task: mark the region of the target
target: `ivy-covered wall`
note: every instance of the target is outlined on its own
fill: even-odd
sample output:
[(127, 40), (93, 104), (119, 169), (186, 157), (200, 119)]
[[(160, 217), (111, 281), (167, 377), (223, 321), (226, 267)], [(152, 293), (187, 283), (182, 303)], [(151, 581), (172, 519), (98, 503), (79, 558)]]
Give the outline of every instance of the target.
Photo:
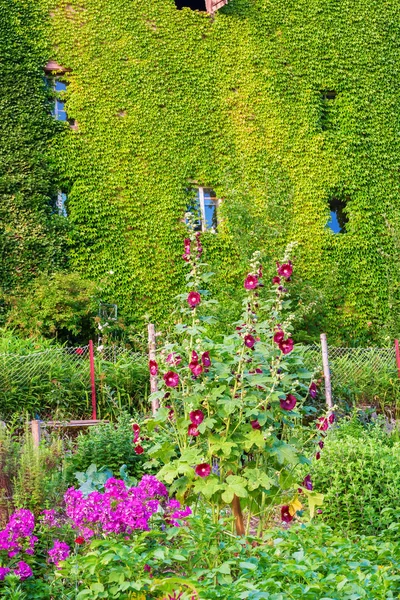
[[(399, 286), (400, 154), (400, 4), (394, 0), (233, 0), (213, 17), (188, 9), (176, 10), (173, 0), (63, 0), (51, 9), (53, 57), (70, 70), (66, 110), (79, 124), (58, 147), (63, 176), (70, 180), (69, 208), (73, 231), (72, 263), (91, 278), (101, 278), (111, 270), (109, 297), (140, 320), (145, 312), (158, 321), (170, 311), (175, 293), (183, 288), (182, 223), (190, 180), (212, 187), (222, 199), (222, 223), (218, 235), (206, 235), (222, 296), (228, 307), (232, 284), (244, 273), (243, 260), (256, 248), (262, 249), (267, 261), (277, 257), (287, 241), (297, 240), (297, 275), (319, 295), (322, 308), (319, 325), (337, 342), (352, 343), (381, 340), (398, 333)], [(335, 234), (326, 227), (332, 197), (345, 202), (348, 220), (346, 234)]]
[(66, 221), (54, 213), (54, 197), (57, 192), (57, 175), (51, 149), (52, 141), (60, 129), (52, 117), (49, 96), (44, 83), (43, 69), (50, 51), (50, 36), (46, 30), (47, 12), (34, 0), (0, 0), (0, 257), (0, 292), (6, 293), (18, 290), (24, 291), (26, 283), (42, 272), (50, 272), (64, 266), (66, 261), (65, 244)]

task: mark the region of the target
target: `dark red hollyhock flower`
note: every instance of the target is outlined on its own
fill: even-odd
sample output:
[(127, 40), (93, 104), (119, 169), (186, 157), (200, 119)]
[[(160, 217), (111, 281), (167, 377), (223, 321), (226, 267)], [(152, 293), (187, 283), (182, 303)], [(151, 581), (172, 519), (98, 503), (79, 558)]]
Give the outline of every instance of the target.
[(197, 425), (192, 423), (188, 425), (188, 435), (190, 436), (197, 437), (200, 433), (198, 430)]
[(139, 433), (140, 431), (140, 426), (138, 424), (134, 423), (133, 425), (132, 423), (132, 429), (134, 433)]
[(317, 387), (315, 383), (316, 382), (312, 382), (309, 387), (309, 394), (311, 398), (315, 399), (317, 396)]
[(207, 351), (202, 354), (201, 359), (202, 363), (204, 367), (210, 367), (211, 365), (211, 361), (210, 356), (208, 351)]
[(196, 351), (192, 351), (192, 356), (191, 361), (194, 362), (198, 362), (198, 355)]
[(316, 460), (320, 460), (321, 455), (319, 451), (318, 451), (315, 456)]
[(169, 410), (168, 415), (168, 419), (171, 420), (174, 418), (174, 412), (173, 408), (169, 405), (166, 405), (166, 408)]
[(197, 362), (192, 362), (189, 364), (189, 368), (194, 376), (197, 377), (203, 372), (203, 368), (202, 365)]
[(180, 356), (174, 353), (169, 353), (166, 359), (166, 361), (167, 363), (172, 365), (177, 366), (181, 363), (182, 359)]
[(179, 384), (179, 376), (176, 372), (170, 371), (166, 372), (163, 377), (166, 386), (171, 387), (177, 387)]
[(74, 540), (76, 545), (81, 545), (85, 543), (85, 538), (81, 536), (79, 536)]
[(203, 464), (200, 464), (195, 467), (195, 473), (199, 476), (204, 478), (205, 477), (209, 476), (211, 472), (211, 467), (210, 465), (206, 463), (201, 463)]
[(75, 351), (75, 352), (77, 355), (81, 355), (84, 354), (84, 349), (79, 347), (80, 348), (76, 348)]
[(335, 420), (335, 416), (334, 413), (332, 413), (329, 415), (328, 422), (329, 420), (329, 424), (333, 424)]
[(151, 566), (147, 564), (145, 564), (144, 567), (144, 571), (147, 572), (151, 572), (152, 570)]
[(284, 332), (280, 329), (278, 329), (275, 333), (273, 337), (273, 339), (274, 343), (279, 344), (283, 341), (284, 337)]
[(308, 475), (304, 478), (303, 483), (303, 487), (310, 491), (314, 490), (313, 489), (313, 486), (311, 478), (311, 475)]
[(258, 277), (261, 278), (263, 277), (263, 274), (262, 265), (260, 265), (258, 271)]
[(290, 411), (296, 406), (297, 400), (294, 395), (290, 394), (287, 394), (285, 399), (281, 399), (280, 401), (280, 405), (283, 410)]
[(289, 523), (293, 520), (293, 516), (290, 514), (288, 505), (285, 505), (281, 507), (281, 518), (282, 522)]
[(255, 275), (249, 274), (246, 278), (244, 282), (244, 285), (245, 289), (250, 290), (257, 288), (259, 284), (258, 277)]
[(250, 421), (251, 427), (254, 429), (261, 429), (261, 426), (259, 422), (257, 421), (259, 420), (252, 420), (254, 421)]
[(251, 335), (249, 334), (244, 337), (244, 344), (249, 348), (253, 348), (256, 342), (255, 338)]
[(196, 410), (190, 412), (189, 416), (191, 423), (197, 426), (203, 422), (205, 416), (203, 412), (200, 410)]
[(293, 273), (293, 269), (291, 261), (287, 261), (289, 262), (281, 265), (277, 262), (277, 271), (278, 275), (284, 277), (285, 279), (289, 279)]
[(193, 291), (188, 294), (187, 301), (190, 307), (193, 308), (200, 304), (201, 300), (201, 296), (200, 296), (199, 292)]
[(143, 447), (141, 445), (137, 445), (135, 448), (135, 453), (139, 455), (143, 453), (144, 451)]
[(324, 446), (324, 443), (321, 439), (318, 443), (319, 446), (322, 450)]
[(316, 427), (321, 431), (326, 431), (329, 427), (329, 423), (327, 418), (325, 417), (321, 417), (317, 419)]
[(158, 372), (158, 365), (156, 361), (152, 360), (150, 360), (149, 363), (149, 367), (150, 373), (152, 376), (156, 376)]
[(190, 251), (191, 242), (189, 238), (185, 238), (184, 243), (184, 253), (182, 256), (183, 260), (184, 260), (187, 262), (189, 262), (190, 258), (190, 254), (191, 250)]
[(287, 338), (289, 339), (283, 340), (278, 344), (278, 345), (283, 354), (288, 354), (292, 351), (294, 346), (294, 342), (292, 338)]
[(275, 285), (279, 285), (281, 281), (280, 277), (276, 276), (275, 275), (272, 279), (272, 283)]
[(133, 442), (135, 443), (138, 441), (140, 434), (140, 429), (139, 425), (135, 424), (133, 424), (132, 427), (134, 434), (134, 438)]

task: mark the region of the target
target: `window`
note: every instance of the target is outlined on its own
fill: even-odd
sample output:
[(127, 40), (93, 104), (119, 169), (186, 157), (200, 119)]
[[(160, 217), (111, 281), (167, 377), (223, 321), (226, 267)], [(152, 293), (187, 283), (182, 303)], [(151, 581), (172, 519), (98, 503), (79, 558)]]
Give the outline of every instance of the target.
[(67, 217), (67, 209), (66, 205), (67, 199), (67, 194), (60, 191), (57, 194), (56, 204), (56, 208), (59, 215), (62, 216)]
[(332, 111), (334, 101), (337, 95), (336, 90), (320, 90), (321, 100), (321, 106), (320, 121), (322, 130), (325, 131), (332, 127), (332, 115), (330, 114)]
[(180, 10), (186, 6), (192, 10), (201, 11), (205, 12), (206, 11), (210, 14), (214, 13), (223, 6), (228, 3), (228, 0), (175, 0), (175, 4), (178, 10)]
[(334, 197), (329, 201), (330, 217), (327, 223), (327, 227), (331, 229), (335, 233), (346, 233), (346, 225), (348, 222), (348, 218), (345, 212), (346, 206), (346, 200)]
[(197, 229), (200, 231), (207, 231), (216, 232), (218, 224), (218, 216), (217, 212), (220, 201), (218, 200), (214, 191), (209, 188), (199, 187), (192, 203), (189, 207), (189, 211), (199, 217), (198, 225)]
[(52, 87), (55, 93), (54, 107), (52, 112), (57, 120), (63, 121), (67, 121), (67, 115), (65, 109), (65, 102), (63, 96), (67, 88), (67, 84), (56, 77), (53, 81), (53, 85)]
[(56, 120), (67, 122), (68, 121), (72, 129), (77, 129), (76, 122), (68, 118), (65, 108), (65, 93), (67, 89), (67, 84), (63, 77), (68, 70), (58, 64), (54, 61), (49, 61), (45, 68), (45, 78), (47, 86), (52, 90), (53, 94), (52, 93), (53, 100), (52, 113)]

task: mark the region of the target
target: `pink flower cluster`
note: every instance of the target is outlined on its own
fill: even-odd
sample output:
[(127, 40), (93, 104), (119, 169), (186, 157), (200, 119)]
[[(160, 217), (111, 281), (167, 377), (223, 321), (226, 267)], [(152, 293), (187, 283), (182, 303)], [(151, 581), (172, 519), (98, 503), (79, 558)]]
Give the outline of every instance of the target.
[(33, 554), (35, 542), (37, 541), (37, 537), (33, 535), (35, 524), (34, 515), (28, 510), (24, 509), (20, 509), (15, 512), (12, 515), (4, 530), (0, 531), (0, 549), (7, 552), (9, 558), (12, 558), (20, 552), (24, 552), (27, 554)]
[[(78, 529), (85, 538), (90, 537), (97, 533), (129, 534), (138, 529), (149, 530), (149, 520), (165, 503), (168, 493), (164, 485), (151, 475), (145, 475), (136, 487), (127, 488), (124, 481), (111, 478), (106, 482), (104, 494), (95, 490), (85, 498), (79, 490), (71, 488), (67, 491), (64, 497), (66, 505), (66, 513), (71, 520), (74, 528)], [(173, 513), (170, 518), (173, 520), (177, 518)]]
[(57, 566), (60, 561), (65, 560), (69, 557), (70, 553), (70, 547), (65, 542), (55, 539), (52, 548), (48, 552), (49, 558), (49, 562), (54, 564)]

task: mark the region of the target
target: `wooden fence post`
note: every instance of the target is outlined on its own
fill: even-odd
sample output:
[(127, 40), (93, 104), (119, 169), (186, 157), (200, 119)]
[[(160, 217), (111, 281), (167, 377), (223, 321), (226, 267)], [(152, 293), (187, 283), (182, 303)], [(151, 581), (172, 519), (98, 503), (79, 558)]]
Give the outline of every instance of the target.
[(33, 445), (34, 448), (38, 448), (40, 444), (41, 438), (41, 431), (40, 420), (32, 420), (31, 423), (31, 431), (32, 435)]
[(320, 335), (322, 354), (323, 369), (324, 375), (325, 389), (325, 393), (326, 403), (329, 410), (331, 410), (333, 406), (332, 399), (331, 381), (329, 364), (328, 353), (328, 347), (326, 334), (324, 332)]
[[(156, 361), (156, 337), (155, 328), (154, 324), (150, 323), (148, 325), (148, 339), (149, 357), (149, 361)], [(153, 393), (158, 391), (157, 376), (150, 374), (150, 392)], [(152, 401), (152, 414), (155, 415), (158, 409), (160, 404), (158, 399)]]

